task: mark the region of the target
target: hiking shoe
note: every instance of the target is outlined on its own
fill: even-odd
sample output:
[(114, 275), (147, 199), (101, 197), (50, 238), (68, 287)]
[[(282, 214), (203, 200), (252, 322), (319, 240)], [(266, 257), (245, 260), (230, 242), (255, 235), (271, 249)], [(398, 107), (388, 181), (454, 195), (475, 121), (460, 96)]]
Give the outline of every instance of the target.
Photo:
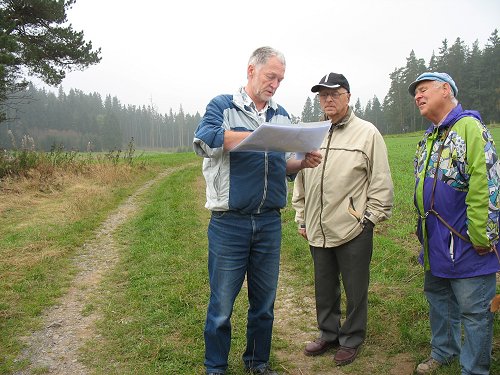
[(338, 367), (339, 366), (343, 366), (352, 363), (356, 358), (359, 353), (361, 345), (360, 346), (353, 348), (342, 346), (337, 351), (334, 356), (334, 360)]
[(326, 341), (320, 338), (318, 338), (313, 341), (308, 343), (305, 348), (303, 353), (307, 356), (315, 356), (323, 354), (331, 348), (338, 347), (339, 345), (338, 341), (336, 340), (332, 342)]
[(419, 375), (431, 374), (433, 372), (439, 367), (443, 364), (431, 357), (426, 360), (418, 365), (416, 370), (416, 374)]

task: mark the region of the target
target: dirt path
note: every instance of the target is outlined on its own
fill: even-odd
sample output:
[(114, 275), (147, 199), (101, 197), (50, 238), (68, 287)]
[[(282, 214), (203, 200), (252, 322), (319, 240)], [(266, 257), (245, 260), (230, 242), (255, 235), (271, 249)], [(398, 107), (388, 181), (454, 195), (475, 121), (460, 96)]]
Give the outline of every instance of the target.
[[(297, 292), (291, 287), (288, 280), (291, 276), (289, 270), (281, 266), (280, 279), (275, 307), (275, 320), (274, 327), (275, 333), (287, 341), (288, 346), (275, 352), (278, 358), (285, 363), (290, 363), (289, 367), (283, 367), (278, 370), (290, 375), (344, 375), (352, 372), (348, 369), (336, 366), (333, 360), (333, 351), (317, 357), (305, 356), (303, 352), (305, 345), (318, 335), (316, 319), (314, 295), (297, 297)], [(366, 374), (372, 373), (371, 368), (378, 369), (374, 372), (380, 373), (380, 368), (388, 367), (387, 375), (413, 375), (416, 364), (410, 354), (404, 353), (393, 356), (389, 356), (385, 353), (377, 351), (369, 344), (365, 344), (360, 355), (356, 361), (362, 363)]]
[(113, 235), (117, 228), (131, 218), (139, 208), (138, 197), (158, 181), (164, 178), (177, 170), (172, 168), (164, 171), (141, 187), (112, 213), (96, 232), (95, 238), (86, 243), (78, 252), (74, 260), (78, 272), (71, 284), (69, 290), (59, 301), (56, 305), (46, 311), (43, 316), (43, 329), (23, 339), (27, 346), (18, 360), (28, 360), (31, 364), (27, 369), (16, 373), (20, 375), (37, 373), (67, 375), (79, 375), (88, 374), (89, 370), (79, 361), (79, 349), (86, 340), (96, 335), (93, 329), (95, 323), (99, 317), (97, 313), (85, 313), (85, 309), (92, 300), (104, 275), (112, 270), (118, 262), (118, 248), (115, 243)]
[[(303, 297), (299, 303), (296, 292), (289, 285), (287, 280), (290, 276), (290, 271), (283, 267), (281, 267), (278, 293), (275, 306), (275, 319), (274, 328), (276, 333), (280, 336), (285, 338), (288, 343), (289, 347), (283, 350), (277, 350), (276, 355), (283, 361), (294, 365), (289, 367), (279, 369), (287, 374), (300, 375), (339, 375), (346, 374), (342, 370), (334, 365), (332, 355), (326, 354), (320, 357), (308, 357), (303, 354), (303, 350), (306, 344), (317, 336), (318, 332), (316, 323), (315, 302), (313, 295)], [(326, 369), (321, 371), (319, 367)]]

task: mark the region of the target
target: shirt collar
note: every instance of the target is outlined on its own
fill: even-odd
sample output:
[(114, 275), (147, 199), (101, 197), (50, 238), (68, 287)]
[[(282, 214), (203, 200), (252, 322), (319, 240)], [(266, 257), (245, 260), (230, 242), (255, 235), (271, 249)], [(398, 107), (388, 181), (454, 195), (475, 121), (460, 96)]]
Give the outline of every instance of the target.
[(262, 110), (258, 111), (255, 104), (248, 94), (246, 92), (244, 88), (245, 87), (240, 87), (238, 93), (240, 97), (241, 102), (248, 110), (252, 112), (264, 122), (266, 121), (266, 117), (267, 111), (268, 110), (270, 106), (270, 102), (267, 102), (265, 106), (264, 106)]

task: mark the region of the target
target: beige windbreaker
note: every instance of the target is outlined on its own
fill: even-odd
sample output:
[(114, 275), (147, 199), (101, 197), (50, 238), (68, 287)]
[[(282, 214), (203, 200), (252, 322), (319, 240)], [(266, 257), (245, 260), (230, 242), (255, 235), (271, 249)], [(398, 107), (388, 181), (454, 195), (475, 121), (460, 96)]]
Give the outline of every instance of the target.
[(309, 244), (316, 247), (335, 247), (347, 242), (359, 235), (363, 228), (363, 220), (367, 219), (375, 224), (390, 217), (393, 203), (393, 187), (385, 143), (382, 136), (374, 125), (357, 117), (350, 107), (347, 115), (339, 124), (333, 125), (323, 142), (320, 149), (323, 159), (322, 163), (316, 168), (303, 169), (298, 174), (294, 183), (292, 205), (296, 212), (295, 221), (300, 225), (305, 225)]

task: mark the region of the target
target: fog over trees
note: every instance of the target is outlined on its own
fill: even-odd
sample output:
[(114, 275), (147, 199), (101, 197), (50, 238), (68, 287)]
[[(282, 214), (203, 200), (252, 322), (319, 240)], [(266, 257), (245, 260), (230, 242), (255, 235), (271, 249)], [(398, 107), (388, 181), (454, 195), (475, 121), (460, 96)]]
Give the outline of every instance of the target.
[[(203, 113), (188, 114), (181, 107), (160, 114), (153, 103), (138, 106), (121, 103), (119, 98), (108, 95), (104, 97), (97, 93), (85, 93), (75, 87), (67, 93), (60, 86), (57, 93), (36, 87), (26, 79), (30, 76), (37, 76), (50, 85), (57, 87), (65, 76), (65, 71), (74, 68), (82, 69), (100, 61), (100, 50), (93, 50), (90, 42), (85, 42), (81, 33), (60, 25), (66, 21), (66, 10), (75, 1), (55, 2), (46, 0), (28, 1), (1, 0), (0, 5), (0, 94), (0, 147), (4, 149), (22, 147), (22, 139), (28, 135), (38, 150), (49, 150), (55, 146), (78, 151), (104, 151), (124, 149), (131, 140), (138, 149), (172, 151), (191, 151), (192, 137)], [(408, 91), (409, 84), (424, 71), (448, 72), (460, 88), (457, 98), (464, 108), (478, 110), (486, 124), (500, 122), (500, 39), (496, 28), (482, 50), (477, 40), (469, 47), (458, 37), (452, 45), (445, 39), (427, 63), (412, 51), (406, 59), (406, 65), (395, 69), (390, 75), (390, 89), (382, 100), (375, 96), (366, 103), (361, 103), (352, 92), (351, 104), (358, 116), (375, 124), (382, 134), (390, 134), (417, 131), (427, 128), (429, 124), (419, 113)], [(301, 114), (290, 114), (293, 122), (317, 122), (321, 114), (318, 97), (312, 99), (307, 97)]]

